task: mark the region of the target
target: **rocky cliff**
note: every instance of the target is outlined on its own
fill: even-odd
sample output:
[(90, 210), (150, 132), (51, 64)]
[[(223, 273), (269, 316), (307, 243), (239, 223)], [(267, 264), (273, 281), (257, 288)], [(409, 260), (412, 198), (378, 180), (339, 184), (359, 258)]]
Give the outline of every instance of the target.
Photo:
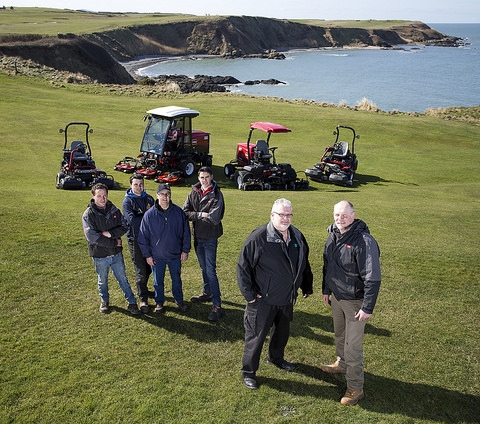
[(239, 57), (260, 54), (268, 50), (282, 50), (294, 48), (318, 48), (351, 46), (362, 47), (370, 46), (388, 48), (394, 45), (417, 43), (454, 46), (458, 39), (438, 32), (420, 22), (412, 22), (405, 26), (388, 29), (371, 29), (323, 27), (267, 18), (245, 17), (199, 18), (181, 22), (153, 25), (131, 26), (109, 31), (78, 35), (69, 34), (48, 38), (39, 37), (11, 36), (0, 38), (0, 54), (19, 57), (61, 70), (84, 74), (96, 81), (103, 83), (132, 84), (136, 81), (119, 63), (147, 56), (172, 55), (220, 55), (226, 57)]

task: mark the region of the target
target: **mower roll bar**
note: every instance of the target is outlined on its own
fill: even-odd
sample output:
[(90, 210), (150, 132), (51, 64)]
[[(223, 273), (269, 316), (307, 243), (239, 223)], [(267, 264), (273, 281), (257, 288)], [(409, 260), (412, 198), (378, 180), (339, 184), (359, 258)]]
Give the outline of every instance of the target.
[(88, 139), (88, 135), (89, 133), (93, 133), (93, 129), (90, 129), (89, 123), (85, 122), (69, 122), (64, 129), (60, 128), (58, 133), (64, 133), (64, 149), (68, 148), (67, 147), (68, 139), (68, 128), (73, 125), (83, 125), (86, 127), (85, 130), (85, 141), (87, 145), (89, 151), (90, 151), (90, 147)]

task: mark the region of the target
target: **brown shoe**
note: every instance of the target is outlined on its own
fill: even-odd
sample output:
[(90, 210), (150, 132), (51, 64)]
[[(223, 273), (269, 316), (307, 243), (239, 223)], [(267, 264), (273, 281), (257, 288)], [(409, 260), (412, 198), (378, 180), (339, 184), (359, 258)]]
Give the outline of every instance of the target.
[(333, 374), (346, 374), (346, 368), (340, 366), (338, 361), (335, 362), (335, 363), (328, 365), (323, 365), (321, 366), (321, 370), (326, 373)]
[(351, 406), (355, 405), (357, 404), (359, 400), (363, 399), (365, 397), (364, 392), (363, 390), (359, 391), (356, 391), (351, 389), (347, 389), (345, 394), (342, 398), (340, 402), (342, 405)]

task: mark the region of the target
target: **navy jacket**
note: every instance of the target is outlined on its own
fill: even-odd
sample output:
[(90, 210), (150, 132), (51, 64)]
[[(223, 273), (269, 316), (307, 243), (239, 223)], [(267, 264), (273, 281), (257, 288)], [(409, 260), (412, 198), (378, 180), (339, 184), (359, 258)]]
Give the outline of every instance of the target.
[(143, 190), (141, 196), (136, 196), (129, 187), (122, 203), (122, 208), (123, 214), (128, 225), (126, 236), (129, 241), (133, 241), (137, 240), (141, 222), (145, 212), (153, 206), (155, 202), (154, 198)]
[(153, 257), (155, 261), (168, 261), (179, 259), (182, 252), (189, 253), (191, 246), (191, 234), (188, 219), (180, 207), (170, 202), (169, 208), (164, 211), (159, 205), (158, 200), (156, 200), (155, 205), (146, 212), (141, 222), (138, 243), (144, 257)]

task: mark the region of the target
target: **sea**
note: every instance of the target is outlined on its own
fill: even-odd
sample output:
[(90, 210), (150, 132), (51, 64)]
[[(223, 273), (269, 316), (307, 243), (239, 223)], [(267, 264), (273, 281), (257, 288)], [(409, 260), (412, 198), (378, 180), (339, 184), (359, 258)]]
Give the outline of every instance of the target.
[[(232, 76), (243, 83), (226, 87), (230, 92), (242, 94), (289, 99), (298, 99), (344, 105), (353, 107), (366, 99), (383, 111), (415, 112), (422, 113), (431, 108), (480, 106), (480, 23), (459, 24), (455, 23), (434, 23), (429, 26), (447, 35), (461, 37), (465, 43), (460, 47), (408, 46), (398, 46), (394, 49), (356, 48), (292, 50), (283, 52), (287, 60), (273, 60), (250, 58), (229, 60), (198, 56), (159, 58), (157, 62), (148, 61), (149, 66), (137, 67), (137, 75), (154, 77), (163, 74), (223, 76)], [(277, 79), (283, 84), (273, 85), (262, 84), (244, 85), (244, 81)]]

